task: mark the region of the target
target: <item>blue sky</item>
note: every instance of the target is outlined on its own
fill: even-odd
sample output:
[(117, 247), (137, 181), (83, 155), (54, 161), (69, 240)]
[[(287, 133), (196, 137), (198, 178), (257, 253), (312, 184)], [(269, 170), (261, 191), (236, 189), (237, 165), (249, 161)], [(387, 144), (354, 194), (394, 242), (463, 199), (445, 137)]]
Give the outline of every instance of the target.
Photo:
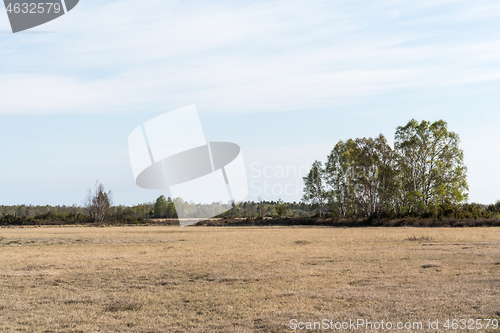
[(489, 203), (499, 200), (500, 128), (500, 3), (493, 1), (472, 2), (447, 0), (399, 1), (179, 1), (157, 0), (129, 1), (81, 0), (76, 8), (59, 19), (22, 33), (11, 34), (6, 12), (0, 11), (0, 150), (0, 204), (81, 204), (87, 190), (97, 179), (114, 192), (114, 204), (132, 204), (151, 201), (165, 192), (141, 189), (135, 185), (128, 156), (127, 137), (133, 129), (151, 118), (179, 107), (196, 104), (208, 140), (236, 142), (241, 146), (249, 179), (250, 198), (300, 200), (302, 187), (300, 177), (315, 159), (323, 160), (338, 140), (352, 137), (375, 136), (382, 132), (392, 142), (395, 128), (411, 119), (446, 120), (450, 129), (460, 135), (467, 165), (471, 201)]

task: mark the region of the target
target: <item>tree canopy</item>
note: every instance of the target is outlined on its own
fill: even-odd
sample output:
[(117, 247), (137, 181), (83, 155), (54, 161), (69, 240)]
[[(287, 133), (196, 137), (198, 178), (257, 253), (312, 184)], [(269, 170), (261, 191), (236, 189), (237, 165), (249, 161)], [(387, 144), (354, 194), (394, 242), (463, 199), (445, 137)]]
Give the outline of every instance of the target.
[(457, 204), (467, 200), (467, 191), (466, 168), (463, 162), (463, 152), (459, 146), (460, 140), (458, 134), (449, 131), (447, 123), (441, 120), (432, 123), (428, 121), (419, 122), (412, 118), (405, 126), (398, 126), (396, 130), (393, 149), (382, 134), (375, 138), (356, 138), (338, 142), (328, 156), (324, 168), (319, 161), (314, 162), (308, 175), (304, 179), (304, 201), (317, 206), (320, 217), (327, 205), (330, 212), (338, 216), (357, 215), (369, 216), (391, 211), (398, 214), (415, 212), (420, 213), (427, 211), (437, 204)]

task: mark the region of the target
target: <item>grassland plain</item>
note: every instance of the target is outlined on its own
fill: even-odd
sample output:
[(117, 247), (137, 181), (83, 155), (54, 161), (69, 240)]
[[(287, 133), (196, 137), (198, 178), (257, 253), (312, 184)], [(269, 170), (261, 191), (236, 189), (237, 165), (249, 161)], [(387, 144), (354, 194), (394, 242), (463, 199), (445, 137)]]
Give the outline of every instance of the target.
[[(500, 318), (500, 228), (339, 228), (317, 227), (239, 227), (138, 227), (88, 227), (0, 228), (0, 332), (292, 332), (290, 321), (312, 322), (327, 319), (334, 322), (361, 319), (388, 322), (424, 322), (424, 330), (408, 329), (403, 332), (456, 332), (442, 326), (447, 319)], [(426, 329), (428, 319), (440, 321), (439, 329)], [(359, 332), (382, 331), (361, 328), (342, 330)], [(475, 332), (500, 332), (492, 329), (482, 329)]]

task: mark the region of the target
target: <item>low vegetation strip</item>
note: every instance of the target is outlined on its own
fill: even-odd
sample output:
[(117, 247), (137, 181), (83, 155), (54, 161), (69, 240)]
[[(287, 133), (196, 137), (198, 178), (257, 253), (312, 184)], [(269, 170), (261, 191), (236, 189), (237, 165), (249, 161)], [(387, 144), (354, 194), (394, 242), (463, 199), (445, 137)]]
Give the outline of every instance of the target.
[(488, 219), (484, 218), (474, 219), (458, 219), (454, 218), (438, 219), (432, 219), (412, 218), (412, 217), (396, 219), (358, 219), (354, 218), (350, 219), (338, 218), (295, 218), (273, 219), (212, 219), (199, 222), (197, 226), (302, 226), (319, 226), (342, 227), (491, 227), (500, 226), (500, 219), (496, 218)]
[[(247, 226), (318, 226), (341, 227), (491, 227), (500, 226), (500, 218), (486, 218), (468, 219), (446, 218), (441, 219), (408, 217), (395, 219), (353, 218), (330, 218), (308, 217), (301, 217), (299, 218), (212, 218), (196, 223), (195, 226), (224, 226), (228, 227)], [(97, 222), (91, 221), (72, 221), (72, 222), (42, 219), (26, 219), (20, 218), (7, 221), (0, 221), (0, 227), (33, 226), (77, 226), (98, 227), (121, 226), (179, 226), (179, 219), (142, 219), (135, 221), (127, 221), (113, 220)]]

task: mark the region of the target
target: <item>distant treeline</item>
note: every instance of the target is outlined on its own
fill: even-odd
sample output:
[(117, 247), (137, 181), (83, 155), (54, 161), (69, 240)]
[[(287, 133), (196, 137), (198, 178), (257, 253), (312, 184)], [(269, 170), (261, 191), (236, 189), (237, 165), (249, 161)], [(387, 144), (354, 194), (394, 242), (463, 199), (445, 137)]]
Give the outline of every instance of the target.
[(315, 207), (304, 203), (286, 203), (280, 200), (276, 201), (244, 202), (236, 205), (230, 204), (214, 203), (210, 205), (204, 205), (189, 203), (179, 198), (171, 199), (162, 195), (154, 202), (140, 204), (133, 206), (125, 206), (121, 205), (105, 207), (104, 219), (97, 220), (93, 213), (97, 208), (90, 206), (42, 206), (24, 205), (0, 206), (0, 225), (74, 224), (111, 223), (128, 223), (132, 224), (155, 221), (157, 219), (177, 219), (176, 206), (180, 209), (196, 211), (201, 216), (208, 216), (215, 206), (229, 210), (215, 217), (228, 219), (235, 218), (245, 218), (256, 219), (286, 217), (309, 217), (314, 215)]
[[(317, 213), (317, 204), (290, 203), (279, 201), (243, 202), (236, 205), (226, 204), (229, 210), (215, 217), (228, 220), (245, 219), (246, 222), (238, 222), (239, 225), (298, 224), (317, 224), (318, 219), (329, 219), (337, 222), (327, 222), (328, 225), (333, 224), (341, 226), (386, 225), (396, 226), (401, 225), (433, 225), (431, 221), (449, 221), (437, 223), (441, 225), (454, 220), (479, 220), (500, 218), (500, 200), (495, 204), (487, 205), (473, 204), (439, 204), (432, 209), (420, 214), (413, 212), (398, 215), (393, 212), (374, 214), (368, 217), (361, 215), (354, 215), (344, 218), (339, 217), (336, 212), (326, 210), (321, 217)], [(38, 206), (26, 205), (0, 206), (0, 225), (93, 224), (123, 224), (160, 223), (157, 219), (173, 219), (162, 224), (177, 224), (175, 220), (177, 216), (175, 209), (174, 201), (183, 205), (183, 209), (209, 210), (211, 205), (197, 205), (188, 203), (178, 198), (174, 200), (160, 196), (155, 202), (145, 203), (133, 206), (110, 206), (106, 211), (104, 220), (98, 221), (91, 215), (90, 208), (78, 206)], [(424, 219), (427, 222), (417, 222)]]
[[(89, 223), (93, 223), (97, 221), (88, 207), (75, 206), (51, 206), (15, 205), (13, 206), (0, 206), (0, 225), (19, 225), (42, 224), (47, 221), (58, 222), (63, 222), (56, 224)], [(128, 207), (126, 206), (114, 206), (110, 207), (106, 210), (105, 217), (105, 221), (139, 222), (148, 217), (153, 205), (148, 203)]]

